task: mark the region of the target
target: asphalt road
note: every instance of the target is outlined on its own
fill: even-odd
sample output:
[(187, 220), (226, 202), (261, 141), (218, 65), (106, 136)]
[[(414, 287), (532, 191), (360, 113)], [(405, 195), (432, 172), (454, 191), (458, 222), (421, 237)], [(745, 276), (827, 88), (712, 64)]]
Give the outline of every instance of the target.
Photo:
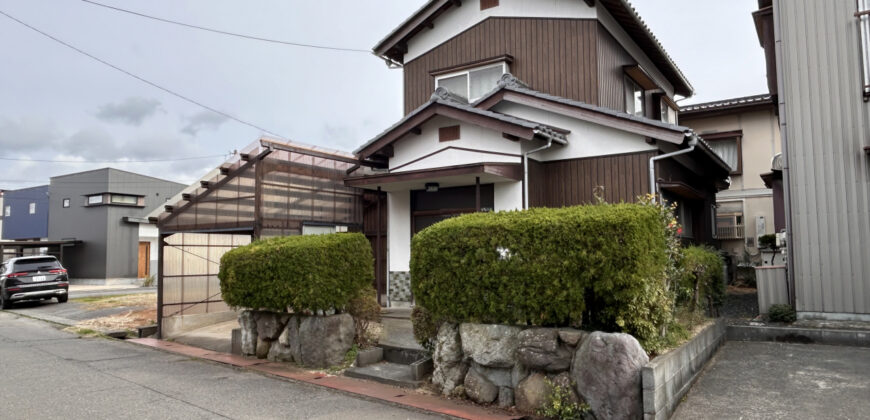
[(7, 312), (0, 312), (0, 393), (4, 402), (0, 406), (0, 419), (125, 419), (191, 419), (204, 418), (263, 419), (273, 418), (292, 419), (434, 419), (439, 417), (367, 400), (311, 385), (290, 382), (213, 363), (167, 353), (125, 342), (99, 338), (82, 338), (59, 330), (49, 324)]
[(726, 342), (672, 416), (673, 420), (694, 419), (866, 419), (870, 414), (870, 348), (843, 347), (811, 344), (797, 344), (758, 342)]

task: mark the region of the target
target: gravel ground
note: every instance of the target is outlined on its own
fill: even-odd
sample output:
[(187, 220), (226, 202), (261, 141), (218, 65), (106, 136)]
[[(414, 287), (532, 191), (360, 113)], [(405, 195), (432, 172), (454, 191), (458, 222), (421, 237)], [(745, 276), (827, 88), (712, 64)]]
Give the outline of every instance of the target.
[(720, 311), (721, 316), (729, 320), (729, 323), (744, 321), (755, 318), (758, 314), (757, 291), (753, 288), (740, 288), (729, 286), (726, 292), (726, 296), (723, 306)]

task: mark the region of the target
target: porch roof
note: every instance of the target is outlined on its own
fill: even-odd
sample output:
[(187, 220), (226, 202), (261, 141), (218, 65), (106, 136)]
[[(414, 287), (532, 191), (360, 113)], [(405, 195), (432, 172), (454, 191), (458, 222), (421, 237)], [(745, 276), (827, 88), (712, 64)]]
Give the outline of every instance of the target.
[(522, 164), (516, 163), (479, 163), (430, 169), (388, 173), (345, 178), (345, 186), (373, 189), (380, 186), (385, 191), (417, 189), (422, 189), (427, 182), (437, 182), (443, 187), (466, 185), (473, 183), (476, 177), (480, 177), (481, 183), (492, 183), (510, 181), (520, 181), (523, 177)]
[(402, 137), (418, 128), (421, 124), (437, 115), (440, 115), (500, 131), (518, 138), (529, 140), (542, 133), (564, 140), (568, 131), (545, 125), (540, 123), (471, 106), (442, 87), (438, 87), (429, 100), (389, 128), (354, 151), (360, 160), (364, 161), (385, 148)]

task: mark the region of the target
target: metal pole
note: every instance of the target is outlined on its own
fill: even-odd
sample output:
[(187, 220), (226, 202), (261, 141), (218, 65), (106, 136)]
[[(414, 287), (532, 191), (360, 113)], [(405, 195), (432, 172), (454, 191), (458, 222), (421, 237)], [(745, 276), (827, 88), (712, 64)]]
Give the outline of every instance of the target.
[(158, 235), (158, 251), (157, 296), (157, 338), (162, 339), (162, 333), (163, 309), (164, 287), (164, 240), (166, 236), (161, 231)]
[(475, 191), (476, 207), (476, 212), (480, 212), (481, 210), (481, 200), (480, 181), (480, 177), (476, 177), (476, 187)]
[(381, 303), (382, 295), (382, 284), (384, 280), (382, 276), (381, 257), (381, 200), (382, 192), (380, 186), (377, 187), (376, 206), (376, 259), (375, 263), (376, 269), (376, 277), (378, 298), (378, 302)]

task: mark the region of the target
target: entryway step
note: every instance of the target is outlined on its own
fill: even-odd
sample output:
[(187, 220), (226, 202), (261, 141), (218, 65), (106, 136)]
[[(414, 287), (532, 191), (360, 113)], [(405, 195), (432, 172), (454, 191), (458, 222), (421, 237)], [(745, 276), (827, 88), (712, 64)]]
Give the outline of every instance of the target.
[(351, 368), (345, 371), (344, 375), (350, 377), (369, 380), (404, 388), (416, 388), (424, 384), (424, 379), (415, 379), (410, 365), (384, 361), (375, 364), (363, 367)]

